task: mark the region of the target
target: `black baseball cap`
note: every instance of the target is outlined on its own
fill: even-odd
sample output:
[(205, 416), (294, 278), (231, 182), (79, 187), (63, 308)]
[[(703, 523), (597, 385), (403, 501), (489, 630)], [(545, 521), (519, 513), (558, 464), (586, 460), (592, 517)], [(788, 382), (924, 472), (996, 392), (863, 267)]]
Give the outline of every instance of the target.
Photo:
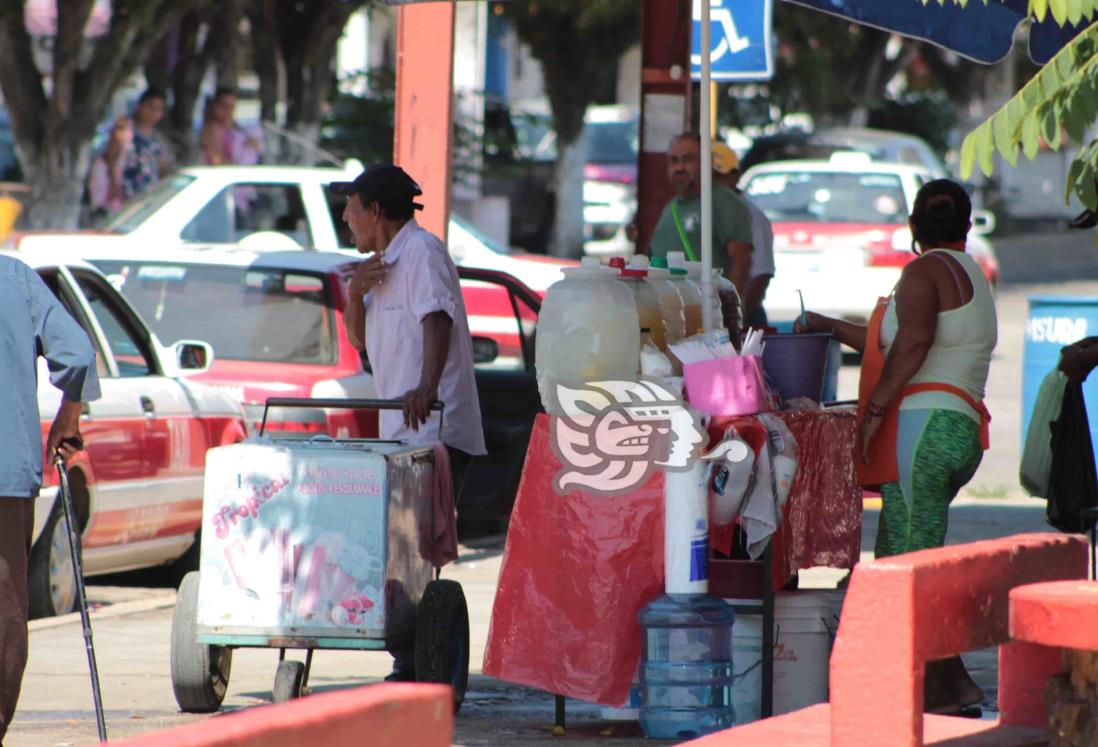
[(423, 205), (411, 201), (416, 197), (422, 195), (421, 187), (399, 166), (387, 163), (371, 165), (352, 181), (333, 182), (328, 186), (336, 195), (347, 196), (360, 193), (365, 204), (377, 201), (384, 207), (398, 208), (407, 206), (409, 201), (414, 209), (423, 210)]

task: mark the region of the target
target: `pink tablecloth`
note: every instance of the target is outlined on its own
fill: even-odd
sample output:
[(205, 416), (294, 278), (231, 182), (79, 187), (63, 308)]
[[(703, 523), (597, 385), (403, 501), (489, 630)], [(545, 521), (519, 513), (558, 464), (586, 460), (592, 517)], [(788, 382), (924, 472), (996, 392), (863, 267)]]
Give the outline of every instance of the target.
[[(534, 425), (521, 484), (512, 514), (493, 612), (483, 670), (489, 676), (588, 701), (617, 706), (625, 701), (639, 661), (640, 635), (636, 614), (663, 590), (663, 475), (659, 472), (630, 494), (611, 498), (575, 491), (563, 497), (552, 490), (552, 480), (560, 466), (549, 443), (549, 418), (542, 414)], [(861, 494), (853, 479), (854, 416), (848, 411), (782, 414), (798, 443), (799, 469), (787, 506), (784, 525), (775, 541), (775, 582), (800, 569), (820, 565), (851, 568), (860, 554)]]

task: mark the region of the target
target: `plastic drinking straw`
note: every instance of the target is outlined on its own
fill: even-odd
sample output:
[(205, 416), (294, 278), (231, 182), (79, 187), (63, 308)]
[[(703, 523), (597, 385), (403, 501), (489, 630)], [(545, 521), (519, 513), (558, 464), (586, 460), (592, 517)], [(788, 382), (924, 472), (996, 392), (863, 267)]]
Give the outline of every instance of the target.
[(802, 325), (806, 324), (806, 314), (802, 291), (799, 288), (797, 291), (799, 297), (801, 314), (800, 319)]

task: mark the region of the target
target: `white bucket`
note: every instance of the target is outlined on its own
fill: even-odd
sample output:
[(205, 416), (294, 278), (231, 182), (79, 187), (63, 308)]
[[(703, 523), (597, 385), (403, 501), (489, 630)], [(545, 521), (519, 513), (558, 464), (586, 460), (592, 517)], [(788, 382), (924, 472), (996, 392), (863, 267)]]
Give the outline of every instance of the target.
[[(776, 594), (774, 672), (774, 716), (828, 700), (830, 599), (826, 593), (799, 591)], [(733, 659), (736, 678), (732, 696), (738, 725), (761, 718), (762, 662), (762, 615), (756, 599), (750, 601), (760, 610), (758, 614), (737, 614), (733, 630)], [(738, 600), (726, 600), (733, 604), (744, 604)]]

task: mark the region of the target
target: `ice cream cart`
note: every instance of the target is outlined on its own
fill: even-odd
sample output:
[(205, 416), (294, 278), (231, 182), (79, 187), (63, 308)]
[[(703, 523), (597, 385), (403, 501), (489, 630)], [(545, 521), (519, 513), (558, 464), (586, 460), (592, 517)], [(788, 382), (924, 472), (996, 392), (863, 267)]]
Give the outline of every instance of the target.
[[(431, 536), (435, 463), (433, 450), (397, 441), (351, 439), (270, 437), (264, 434), (269, 407), (401, 409), (400, 401), (377, 400), (269, 398), (258, 436), (242, 443), (209, 450), (206, 465), (199, 571), (187, 574), (180, 587), (172, 625), (171, 676), (177, 703), (185, 712), (213, 712), (219, 708), (226, 694), (234, 648), (278, 648), (280, 655), (272, 692), (276, 703), (305, 694), (314, 650), (414, 651), (416, 681), (451, 684), (456, 709), (460, 707), (468, 680), (469, 626), (465, 596), (458, 582), (438, 579), (428, 551)], [(305, 662), (286, 658), (288, 649), (305, 650)]]

